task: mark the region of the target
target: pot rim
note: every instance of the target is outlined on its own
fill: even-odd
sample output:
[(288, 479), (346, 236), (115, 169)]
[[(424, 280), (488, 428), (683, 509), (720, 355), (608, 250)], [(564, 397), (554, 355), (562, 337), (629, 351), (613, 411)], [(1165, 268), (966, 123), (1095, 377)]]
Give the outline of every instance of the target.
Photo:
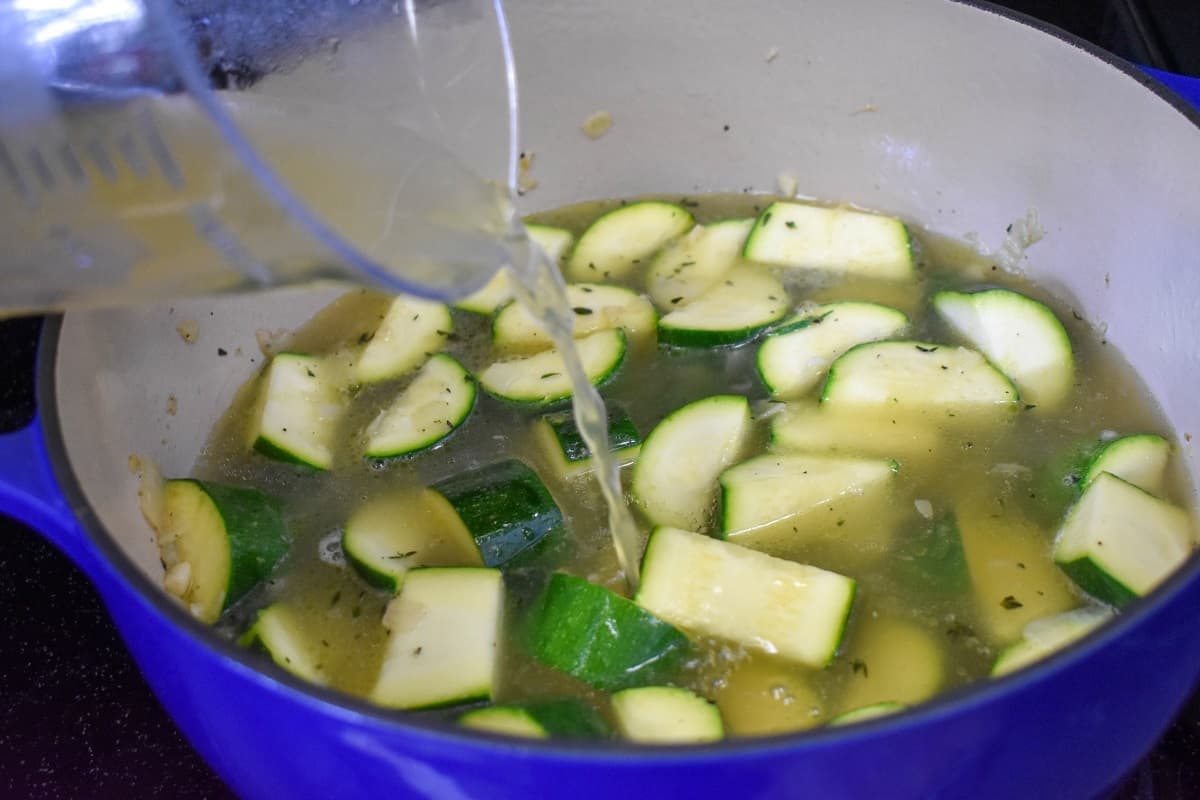
[[(846, 726), (825, 726), (797, 732), (690, 745), (646, 745), (614, 740), (586, 741), (521, 739), (463, 728), (434, 712), (407, 712), (381, 707), (361, 698), (304, 681), (216, 632), (190, 615), (136, 566), (99, 520), (87, 499), (69, 461), (56, 408), (55, 370), (63, 316), (46, 318), (39, 346), (37, 372), (37, 403), (52, 470), (86, 538), (133, 593), (154, 612), (248, 676), (287, 693), (293, 702), (300, 702), (357, 726), (384, 726), (432, 745), (470, 746), (499, 755), (521, 754), (545, 760), (618, 761), (626, 765), (681, 765), (689, 762), (763, 757), (782, 751), (803, 752), (906, 728), (926, 726), (977, 707), (998, 702), (1071, 667), (1135, 629), (1144, 618), (1170, 604), (1191, 582), (1200, 580), (1200, 548), (1149, 596), (1138, 600), (1098, 630), (1058, 652), (1016, 672), (949, 690), (902, 712)], [(1200, 111), (1127, 61), (1053, 25), (984, 0), (948, 0), (1037, 29), (1108, 63), (1168, 103), (1200, 130)]]

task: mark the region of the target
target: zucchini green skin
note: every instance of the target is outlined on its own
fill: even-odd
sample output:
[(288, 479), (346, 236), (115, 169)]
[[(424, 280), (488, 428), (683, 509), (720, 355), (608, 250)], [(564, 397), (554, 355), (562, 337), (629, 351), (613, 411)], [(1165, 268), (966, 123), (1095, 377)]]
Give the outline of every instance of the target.
[[(167, 482), (164, 488), (166, 524), (177, 537), (175, 547), (182, 552), (174, 561), (187, 561), (194, 566), (187, 599), (201, 606), (200, 618), (210, 623), (270, 574), (290, 548), (291, 538), (281, 513), (278, 501), (256, 489), (233, 487), (192, 479), (178, 479)], [(220, 530), (206, 530), (195, 527), (202, 521), (181, 519), (185, 501), (207, 503), (209, 513), (219, 521)], [(222, 548), (227, 555), (227, 566), (220, 575), (199, 574), (200, 563), (212, 561), (204, 553), (214, 547)]]
[(201, 481), (192, 481), (208, 495), (224, 520), (231, 547), (231, 574), (226, 595), (225, 608), (229, 607), (270, 574), (289, 549), (291, 540), (282, 517), (278, 501), (256, 489), (232, 487)]
[(924, 520), (900, 537), (892, 562), (899, 578), (908, 586), (926, 595), (942, 597), (964, 593), (970, 589), (970, 576), (955, 515), (951, 511), (929, 520)]
[(325, 471), (326, 467), (316, 465), (273, 443), (270, 439), (260, 436), (254, 442), (253, 447), (254, 451), (271, 460), (296, 466), (312, 472)]
[(562, 573), (555, 573), (530, 609), (524, 621), (525, 647), (535, 659), (548, 666), (566, 673), (596, 688), (609, 691), (667, 682), (673, 676), (690, 651), (690, 642), (682, 632), (634, 603), (586, 580)]
[(1068, 562), (1059, 562), (1059, 568), (1085, 593), (1117, 608), (1121, 608), (1138, 599), (1139, 595), (1119, 580), (1110, 574), (1088, 557), (1084, 557)]
[(528, 551), (538, 550), (543, 543), (565, 538), (567, 529), (562, 512), (538, 476), (522, 462), (514, 459), (496, 463), (452, 477), (435, 484), (431, 488), (441, 494), (454, 509), (478, 546), (484, 562), (489, 568), (509, 565)]
[[(561, 451), (563, 458), (568, 462), (581, 462), (591, 458), (591, 453), (584, 441), (576, 424), (572, 411), (567, 410), (543, 415), (542, 419), (550, 429)], [(642, 441), (641, 436), (625, 408), (615, 404), (606, 404), (609, 450), (615, 452), (639, 445)]]
[(771, 327), (774, 322), (768, 322), (743, 328), (726, 330), (706, 330), (679, 328), (661, 324), (661, 320), (658, 329), (658, 341), (667, 346), (686, 348), (702, 348), (734, 346), (749, 342)]

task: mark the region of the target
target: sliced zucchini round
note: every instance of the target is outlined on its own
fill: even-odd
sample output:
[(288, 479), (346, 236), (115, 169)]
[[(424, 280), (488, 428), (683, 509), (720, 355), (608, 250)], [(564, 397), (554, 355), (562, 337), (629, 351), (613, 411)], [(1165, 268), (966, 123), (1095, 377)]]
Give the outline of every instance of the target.
[(681, 744), (720, 741), (724, 736), (724, 727), (720, 713), (716, 705), (684, 688), (660, 686), (624, 689), (611, 697), (612, 708), (618, 731), (625, 739), (642, 743), (665, 744)]
[(274, 603), (258, 612), (254, 624), (238, 639), (241, 645), (262, 650), (280, 667), (305, 680), (322, 685), (328, 684), (329, 678), (322, 668), (318, 650), (306, 634), (305, 627), (296, 610), (282, 603)]
[(1151, 494), (1161, 497), (1165, 490), (1165, 473), (1170, 454), (1170, 443), (1164, 438), (1154, 434), (1138, 434), (1118, 438), (1104, 444), (1084, 471), (1080, 484), (1085, 487), (1103, 473), (1109, 473)]
[(836, 716), (829, 721), (829, 726), (841, 726), (866, 721), (901, 712), (907, 708), (906, 704), (890, 701), (884, 701), (850, 710)]
[(1089, 606), (1032, 621), (1025, 626), (1021, 640), (1003, 650), (996, 659), (991, 672), (992, 678), (1004, 675), (1049, 656), (1081, 638), (1113, 617), (1112, 609), (1102, 606)]
[(431, 357), (404, 390), (367, 426), (364, 456), (371, 458), (387, 458), (412, 454), (431, 447), (445, 439), (465, 422), (474, 407), (476, 399), (476, 384), (470, 374), (454, 357), (443, 353)]
[(747, 341), (786, 315), (790, 307), (790, 299), (784, 286), (768, 271), (758, 267), (747, 267), (732, 271), (715, 286), (688, 304), (664, 315), (658, 323), (659, 340), (664, 344), (689, 347), (708, 347), (738, 344)]
[(659, 309), (668, 312), (688, 304), (715, 286), (732, 270), (741, 263), (741, 254), (747, 234), (755, 222), (751, 219), (732, 219), (695, 227), (687, 234), (661, 251), (652, 261), (646, 277), (647, 293)]
[(854, 409), (840, 410), (835, 406), (804, 401), (785, 404), (782, 412), (771, 417), (770, 441), (771, 451), (787, 451), (817, 454), (895, 458), (903, 463), (910, 459), (926, 458), (938, 451), (941, 444), (940, 433), (936, 426), (909, 419), (898, 420), (890, 416), (864, 415)]
[(483, 559), (473, 537), (458, 521), (453, 509), (439, 493), (426, 489), (381, 497), (368, 501), (347, 520), (342, 533), (342, 548), (348, 562), (369, 584), (395, 593), (401, 588), (405, 574), (412, 568), (424, 566), (484, 566)]
[(163, 585), (182, 601), (199, 620), (210, 623), (216, 621), (222, 612), (268, 576), (290, 547), (290, 537), (275, 500), (255, 489), (231, 487), (189, 479), (168, 480), (163, 487), (163, 525), (158, 537), (160, 556), (167, 570)]
[(1070, 340), (1062, 324), (1050, 309), (1040, 302), (1008, 289), (990, 289), (969, 293), (943, 291), (933, 296), (932, 305), (954, 332), (980, 351), (1015, 383), (1025, 404), (1047, 409), (1058, 407), (1068, 398), (1074, 385), (1074, 359)]
[[(454, 306), (458, 309), (479, 314), (489, 315), (512, 300), (513, 296), (511, 285), (512, 275), (508, 268), (501, 268), (489, 283), (479, 290), (460, 301)], [(559, 264), (574, 240), (574, 234), (564, 229), (550, 226), (534, 224), (526, 224), (526, 230), (529, 238), (543, 250), (554, 264)]]
[(1108, 473), (1101, 473), (1091, 483), (1067, 516), (1054, 547), (1054, 561), (1082, 590), (1101, 601), (1119, 608), (1150, 592), (1186, 559), (1193, 548), (1194, 534), (1192, 522), (1188, 513)]
[[(487, 393), (499, 399), (523, 405), (545, 406), (571, 398), (572, 388), (563, 358), (557, 350), (550, 350), (531, 356), (493, 363), (478, 375), (479, 383)], [(588, 379), (595, 386), (600, 386), (616, 374), (626, 354), (626, 336), (620, 328), (600, 331), (576, 340), (575, 344)]]
[(641, 686), (620, 691), (612, 695), (612, 715), (617, 718), (617, 730), (625, 739), (658, 745), (683, 745), (706, 741), (719, 741), (725, 738), (725, 727), (721, 720), (721, 712), (704, 698), (677, 686)]
[(780, 325), (765, 338), (757, 354), (757, 370), (763, 382), (774, 398), (789, 399), (800, 397), (819, 385), (832, 361), (855, 345), (896, 337), (908, 326), (909, 320), (905, 314), (895, 309), (873, 303), (855, 302), (840, 302), (817, 306)]
[[(720, 476), (722, 503), (721, 532), (729, 541), (782, 556), (790, 555), (797, 542), (823, 534), (849, 534), (865, 527), (889, 533), (882, 521), (883, 511), (893, 502), (891, 493), (897, 471), (895, 461), (813, 455), (768, 454), (752, 458), (726, 470)], [(849, 518), (856, 524), (845, 525)]]
[(657, 616), (688, 631), (738, 643), (788, 661), (820, 668), (832, 662), (842, 640), (857, 586), (853, 579), (812, 566), (777, 558), (732, 543), (669, 527), (658, 527), (650, 536), (643, 562), (643, 577), (635, 601)]
[(400, 377), (418, 368), (433, 354), (441, 350), (454, 329), (449, 308), (442, 304), (401, 295), (393, 300), (380, 324), (351, 368), (351, 379), (361, 383), (374, 383)]
[(469, 728), (515, 736), (540, 739), (555, 738), (600, 738), (608, 735), (608, 727), (594, 708), (575, 698), (567, 698), (518, 706), (514, 705), (497, 705), (471, 711), (459, 717), (459, 724)]
[[(592, 468), (593, 463), (592, 454), (581, 436), (572, 411), (566, 410), (542, 415), (535, 424), (535, 433), (548, 459), (560, 477), (568, 478), (584, 474)], [(609, 451), (618, 464), (632, 463), (639, 452), (641, 437), (631, 418), (623, 408), (614, 404), (606, 404)]]
[(695, 401), (676, 410), (661, 421), (646, 438), (633, 470), (631, 492), (637, 504), (654, 524), (700, 531), (706, 527), (714, 511), (718, 478), (722, 471), (738, 459), (750, 434), (752, 425), (748, 402), (744, 397), (733, 395), (718, 395)]
[(864, 343), (852, 348), (832, 363), (822, 392), (821, 403), (848, 408), (876, 409), (881, 411), (938, 413), (948, 419), (977, 414), (1001, 415), (1014, 411), (1018, 404), (1018, 394), (1011, 381), (995, 368), (978, 352), (966, 348), (911, 341)]
[(346, 408), (341, 382), (341, 373), (330, 360), (290, 353), (280, 353), (274, 357), (260, 380), (258, 402), (251, 440), (255, 450), (271, 459), (298, 464), (320, 470), (328, 470), (332, 464), (336, 429)]
[(438, 707), (478, 700), (490, 700), (496, 690), (505, 601), (503, 578), (498, 570), (478, 567), (426, 568), (411, 570), (399, 595), (390, 602), (383, 620), (389, 631), (383, 663), (369, 698), (381, 706), (409, 709)]
[(775, 266), (800, 268), (889, 280), (912, 280), (915, 270), (910, 233), (900, 220), (845, 208), (833, 208), (781, 201), (771, 204), (761, 212), (746, 240), (743, 255), (748, 260)]
[(568, 259), (566, 273), (569, 280), (580, 282), (619, 280), (627, 276), (669, 242), (694, 227), (694, 218), (686, 209), (674, 204), (658, 201), (641, 201), (622, 206), (599, 217), (580, 237)]
[[(632, 340), (650, 334), (655, 330), (658, 315), (649, 301), (638, 293), (624, 287), (602, 284), (570, 284), (566, 288), (567, 300), (574, 313), (574, 334), (577, 339), (598, 331), (621, 327)], [(519, 303), (511, 303), (500, 311), (493, 322), (492, 333), (494, 346), (505, 352), (536, 352), (552, 347), (553, 343), (542, 322)]]

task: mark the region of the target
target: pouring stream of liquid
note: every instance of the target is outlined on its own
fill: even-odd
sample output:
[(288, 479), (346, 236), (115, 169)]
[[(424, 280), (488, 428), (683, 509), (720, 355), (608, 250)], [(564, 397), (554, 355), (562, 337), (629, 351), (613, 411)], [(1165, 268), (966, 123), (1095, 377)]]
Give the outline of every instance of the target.
[(631, 595), (636, 592), (639, 581), (639, 535), (631, 513), (625, 502), (617, 463), (609, 451), (607, 418), (602, 398), (587, 376), (574, 343), (574, 315), (566, 297), (564, 280), (558, 268), (537, 245), (529, 241), (527, 258), (514, 257), (512, 271), (517, 280), (513, 281), (515, 297), (529, 312), (542, 321), (562, 357), (573, 388), (573, 413), (579, 431), (591, 454), (595, 467), (594, 471), (607, 507), (609, 527), (617, 557)]

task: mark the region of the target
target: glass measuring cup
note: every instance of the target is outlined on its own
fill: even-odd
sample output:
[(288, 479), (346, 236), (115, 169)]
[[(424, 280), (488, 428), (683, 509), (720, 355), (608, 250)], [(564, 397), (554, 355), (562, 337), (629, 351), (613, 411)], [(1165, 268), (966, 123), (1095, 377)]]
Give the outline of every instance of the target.
[(515, 77), (500, 0), (337, 0), (13, 0), (0, 9), (0, 180), (0, 305), (9, 311), (114, 303), (331, 278), (373, 283), (433, 298), (459, 297), (484, 283), (522, 239), (507, 198), (517, 170)]

